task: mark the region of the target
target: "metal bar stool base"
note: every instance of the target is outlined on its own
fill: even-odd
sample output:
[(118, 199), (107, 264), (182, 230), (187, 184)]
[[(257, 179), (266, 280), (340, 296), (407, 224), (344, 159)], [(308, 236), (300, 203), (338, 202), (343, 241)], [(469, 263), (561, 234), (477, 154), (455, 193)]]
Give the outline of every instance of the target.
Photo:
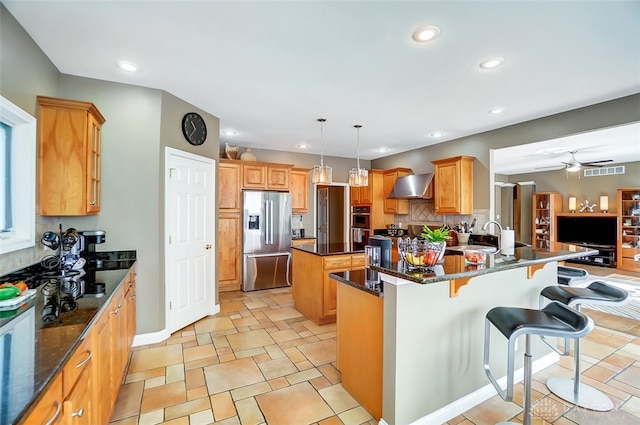
[(610, 398), (600, 391), (580, 382), (577, 395), (574, 391), (574, 380), (563, 378), (551, 378), (546, 381), (546, 385), (551, 392), (557, 396), (573, 404), (590, 410), (603, 412), (613, 410), (613, 403)]

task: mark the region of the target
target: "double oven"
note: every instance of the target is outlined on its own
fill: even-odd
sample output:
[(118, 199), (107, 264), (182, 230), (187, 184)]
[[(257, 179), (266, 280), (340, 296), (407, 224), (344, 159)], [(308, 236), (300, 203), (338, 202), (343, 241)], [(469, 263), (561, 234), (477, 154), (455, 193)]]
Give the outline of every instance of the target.
[(370, 206), (352, 206), (351, 223), (351, 234), (352, 250), (364, 250), (364, 246), (368, 244), (371, 228)]

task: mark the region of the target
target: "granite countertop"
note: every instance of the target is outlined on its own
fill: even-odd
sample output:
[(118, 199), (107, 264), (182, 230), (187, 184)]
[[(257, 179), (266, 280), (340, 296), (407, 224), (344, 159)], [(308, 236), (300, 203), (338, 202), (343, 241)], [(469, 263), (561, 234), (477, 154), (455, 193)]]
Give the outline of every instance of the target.
[[(84, 271), (85, 289), (104, 285), (104, 295), (97, 297), (88, 293), (77, 298), (67, 297), (60, 288), (57, 293), (59, 298), (57, 318), (49, 322), (43, 321), (43, 311), (52, 297), (44, 295), (45, 287), (51, 288), (52, 278), (40, 278), (27, 281), (31, 289), (37, 290), (36, 295), (22, 305), (11, 310), (7, 309), (0, 311), (0, 343), (4, 344), (0, 359), (3, 365), (11, 365), (0, 376), (0, 388), (10, 388), (9, 392), (0, 398), (0, 419), (13, 423), (21, 417), (39, 394), (59, 371), (90, 328), (97, 315), (108, 302), (137, 260), (133, 258), (105, 261), (101, 268), (92, 268)], [(15, 281), (15, 277), (43, 270), (38, 263), (20, 270), (0, 277), (0, 282)], [(74, 301), (78, 307), (69, 312), (73, 306)]]
[(298, 250), (321, 256), (330, 255), (351, 254), (360, 253), (364, 253), (364, 250), (355, 250), (351, 249), (350, 244), (346, 243), (326, 244), (309, 244), (297, 246), (292, 246), (292, 250)]
[(537, 249), (530, 246), (516, 248), (513, 256), (504, 256), (497, 252), (486, 256), (487, 260), (486, 264), (478, 265), (465, 264), (462, 252), (456, 253), (449, 252), (445, 255), (442, 263), (424, 271), (408, 269), (403, 261), (391, 263), (389, 267), (371, 266), (373, 270), (418, 283), (427, 284), (431, 283), (475, 276), (555, 261), (559, 261), (598, 254), (598, 250), (567, 244), (555, 243), (550, 250)]
[(365, 281), (366, 272), (363, 268), (359, 270), (355, 270), (339, 272), (334, 272), (329, 274), (329, 277), (339, 282), (353, 287), (378, 297), (383, 297), (383, 286), (381, 282), (374, 284)]

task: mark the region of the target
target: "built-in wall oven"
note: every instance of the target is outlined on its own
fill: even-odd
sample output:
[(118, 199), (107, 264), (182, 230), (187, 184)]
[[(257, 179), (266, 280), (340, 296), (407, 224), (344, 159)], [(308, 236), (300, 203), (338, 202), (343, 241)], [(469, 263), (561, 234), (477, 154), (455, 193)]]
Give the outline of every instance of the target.
[(370, 206), (352, 206), (351, 229), (351, 234), (352, 250), (364, 250), (364, 246), (368, 244), (371, 229), (370, 228)]

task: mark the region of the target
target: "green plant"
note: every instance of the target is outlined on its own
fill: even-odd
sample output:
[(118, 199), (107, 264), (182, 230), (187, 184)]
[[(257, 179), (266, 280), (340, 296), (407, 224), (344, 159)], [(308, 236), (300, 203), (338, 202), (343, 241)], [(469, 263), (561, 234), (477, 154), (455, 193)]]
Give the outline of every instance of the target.
[(447, 241), (453, 238), (449, 234), (451, 230), (447, 225), (444, 225), (440, 228), (433, 230), (431, 230), (426, 224), (423, 228), (423, 232), (421, 233), (421, 237), (426, 240), (433, 242), (440, 242)]

